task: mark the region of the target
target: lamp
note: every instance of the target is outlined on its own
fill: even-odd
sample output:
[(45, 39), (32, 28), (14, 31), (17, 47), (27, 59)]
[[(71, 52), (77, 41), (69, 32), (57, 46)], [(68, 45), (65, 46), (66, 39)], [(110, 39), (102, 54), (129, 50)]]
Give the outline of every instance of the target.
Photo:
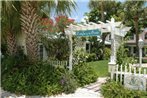
[(142, 49), (144, 45), (144, 43), (142, 39), (140, 38), (138, 42), (139, 50), (139, 64), (141, 67), (142, 63)]

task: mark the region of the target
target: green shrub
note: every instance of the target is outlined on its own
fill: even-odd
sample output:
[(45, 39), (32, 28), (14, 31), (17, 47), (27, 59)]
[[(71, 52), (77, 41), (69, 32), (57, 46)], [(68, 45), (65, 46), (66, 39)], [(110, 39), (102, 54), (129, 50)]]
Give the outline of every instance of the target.
[(73, 55), (74, 57), (74, 63), (77, 64), (83, 62), (89, 62), (97, 60), (96, 59), (96, 54), (94, 53), (85, 53), (87, 52), (82, 49), (78, 49), (76, 50), (75, 50)]
[(74, 64), (77, 64), (81, 62), (85, 62), (86, 60), (87, 57), (88, 59), (88, 54), (82, 49), (78, 49), (76, 50), (75, 50), (73, 54), (73, 58)]
[(108, 47), (104, 48), (104, 59), (107, 60), (110, 58), (111, 52), (110, 48), (106, 48)]
[[(13, 59), (6, 65), (12, 65), (10, 66), (5, 67), (5, 65), (2, 65), (2, 79), (1, 84), (2, 82), (2, 88), (7, 91), (18, 94), (35, 95), (51, 95), (58, 94), (63, 92), (67, 93), (71, 93), (74, 92), (77, 87), (77, 83), (73, 74), (68, 72), (68, 70), (61, 68), (58, 67), (56, 68), (50, 65), (46, 62), (36, 62), (36, 63), (31, 65), (31, 64), (28, 63), (28, 65), (19, 67), (17, 66), (12, 66), (16, 63), (12, 62), (14, 60), (15, 62), (15, 59)], [(5, 63), (3, 61), (2, 64), (7, 64), (6, 63), (6, 61), (7, 61), (11, 60), (9, 59), (5, 61)], [(64, 83), (60, 83), (63, 78), (64, 76)], [(3, 68), (4, 66), (4, 70)], [(7, 71), (6, 69), (7, 67)]]
[(90, 53), (92, 54), (88, 54), (86, 60), (88, 62), (95, 61), (96, 59), (96, 54), (94, 53)]
[(128, 57), (128, 53), (127, 55), (128, 51), (128, 49), (124, 47), (124, 44), (122, 44), (117, 51), (117, 62), (115, 62), (119, 65), (124, 65), (122, 66), (127, 65), (129, 65), (129, 63), (133, 64), (137, 61), (132, 57)]
[(93, 70), (91, 66), (89, 66), (85, 63), (80, 63), (76, 65), (74, 65), (73, 71), (75, 75), (77, 78), (77, 80), (80, 85), (80, 86), (84, 86), (85, 85), (96, 81), (98, 77), (94, 70)]
[(75, 75), (71, 73), (71, 75), (69, 72), (65, 72), (65, 73), (62, 77), (60, 81), (61, 85), (62, 83), (63, 92), (67, 93), (66, 94), (70, 93), (74, 93), (74, 92), (78, 86), (78, 84), (75, 78), (77, 77), (73, 76)]
[(108, 81), (107, 83), (103, 84), (102, 88), (101, 86), (101, 91), (104, 97), (105, 98), (146, 98), (147, 97), (147, 93), (145, 92), (138, 91), (134, 90), (130, 90), (123, 87), (124, 86), (114, 81)]

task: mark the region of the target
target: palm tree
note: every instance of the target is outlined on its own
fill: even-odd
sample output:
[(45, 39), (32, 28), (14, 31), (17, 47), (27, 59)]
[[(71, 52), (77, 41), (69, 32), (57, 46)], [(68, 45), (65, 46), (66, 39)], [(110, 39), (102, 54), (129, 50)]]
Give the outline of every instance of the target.
[(136, 55), (138, 55), (138, 48), (139, 50), (138, 46), (139, 34), (140, 32), (139, 27), (139, 23), (141, 18), (145, 18), (142, 16), (146, 16), (145, 13), (145, 6), (144, 8), (145, 1), (126, 1), (124, 4), (124, 9), (125, 7), (124, 11), (125, 15), (124, 20), (126, 23), (126, 25), (128, 21), (134, 22), (133, 23), (134, 27), (136, 36)]
[(2, 20), (1, 19), (2, 25), (2, 41), (3, 41), (2, 45), (5, 41), (7, 44), (7, 49), (8, 55), (13, 55), (17, 52), (16, 37), (16, 32), (17, 34), (20, 30), (20, 25), (19, 16), (19, 12), (18, 10), (17, 11), (15, 7), (17, 7), (17, 9), (19, 9), (19, 7), (16, 2), (10, 1), (9, 2), (3, 1), (2, 4), (1, 16)]
[(22, 32), (24, 32), (26, 35), (26, 42), (27, 54), (30, 60), (34, 61), (38, 59), (38, 40), (37, 36), (38, 32), (39, 20), (40, 18), (37, 13), (38, 9), (40, 9), (41, 5), (43, 5), (47, 4), (49, 13), (54, 10), (55, 10), (56, 14), (70, 14), (71, 11), (74, 7), (75, 9), (75, 2), (71, 1), (73, 0), (64, 1), (60, 1), (54, 2), (57, 0), (50, 0), (52, 1), (45, 2), (37, 1), (39, 2), (35, 1), (22, 1), (21, 4), (21, 24), (22, 28), (21, 26)]
[[(95, 9), (95, 12), (100, 12), (100, 21), (105, 22), (106, 22), (106, 19), (110, 19), (111, 17), (112, 16), (117, 13), (117, 11), (120, 7), (121, 3), (120, 2), (110, 1), (102, 1), (90, 0), (89, 5), (90, 8), (93, 12)], [(105, 40), (107, 36), (109, 33), (103, 33), (102, 36), (102, 41), (101, 45), (102, 43), (102, 49), (104, 53), (105, 41)], [(94, 17), (96, 17), (95, 15)], [(103, 56), (104, 58), (104, 55)]]

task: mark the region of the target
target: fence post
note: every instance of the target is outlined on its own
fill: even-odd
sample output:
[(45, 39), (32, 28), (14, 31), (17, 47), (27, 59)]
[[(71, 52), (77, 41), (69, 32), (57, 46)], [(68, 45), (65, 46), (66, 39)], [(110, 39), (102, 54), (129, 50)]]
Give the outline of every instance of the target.
[(129, 63), (129, 73), (131, 73), (131, 65)]
[(139, 66), (139, 74), (141, 74), (141, 68)]
[(116, 81), (118, 81), (118, 65), (116, 65)]
[(122, 65), (121, 64), (120, 71), (121, 71), (120, 76), (120, 81), (122, 84), (122, 71), (123, 73), (122, 69)]

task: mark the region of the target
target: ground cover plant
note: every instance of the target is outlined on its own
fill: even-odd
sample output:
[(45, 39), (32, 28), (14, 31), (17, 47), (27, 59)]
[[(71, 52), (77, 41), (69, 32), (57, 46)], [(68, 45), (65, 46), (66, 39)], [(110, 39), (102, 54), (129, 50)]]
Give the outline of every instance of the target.
[(27, 62), (23, 62), (24, 66), (23, 64), (22, 66), (20, 62), (18, 66), (17, 64), (18, 64), (16, 59), (14, 58), (16, 57), (8, 57), (2, 61), (2, 89), (9, 91), (16, 94), (35, 95), (52, 95), (62, 93), (62, 92), (67, 93), (73, 93), (78, 86), (77, 82), (76, 82), (74, 74), (71, 73), (66, 69), (58, 67), (56, 68), (46, 62), (44, 62), (40, 61), (32, 64)]
[(102, 95), (103, 93), (104, 98), (147, 98), (147, 92), (140, 91), (134, 90), (130, 90), (126, 88), (123, 88), (125, 87), (118, 82), (108, 80), (105, 84), (102, 85), (101, 89)]
[[(5, 56), (2, 60), (2, 89), (19, 95), (25, 94), (26, 95), (48, 95), (48, 96), (52, 95), (56, 95), (62, 93), (73, 93), (76, 89), (77, 87), (86, 85), (87, 84), (94, 82), (97, 80), (98, 76), (91, 66), (85, 63), (79, 63), (73, 67), (73, 71), (69, 71), (68, 69), (58, 66), (59, 67), (55, 67), (51, 65), (46, 62), (40, 61), (31, 63), (30, 60), (29, 62), (27, 58), (24, 54), (24, 58), (21, 53), (20, 55), (12, 56)], [(21, 55), (22, 58), (19, 59), (17, 58)]]
[(73, 72), (76, 77), (78, 82), (80, 85), (81, 86), (83, 86), (96, 81), (98, 77), (98, 76), (94, 70), (93, 70), (92, 66), (87, 65), (89, 64), (84, 63), (80, 63), (76, 65), (74, 65)]

